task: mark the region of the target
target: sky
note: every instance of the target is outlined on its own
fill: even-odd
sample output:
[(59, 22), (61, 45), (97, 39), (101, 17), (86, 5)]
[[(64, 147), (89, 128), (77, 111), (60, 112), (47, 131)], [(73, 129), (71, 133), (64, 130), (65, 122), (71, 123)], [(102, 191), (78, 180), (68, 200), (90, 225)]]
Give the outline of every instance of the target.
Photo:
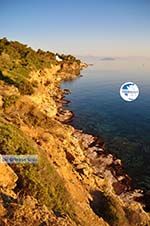
[(125, 57), (132, 56), (141, 56), (150, 57), (150, 0), (0, 0), (0, 37), (6, 37), (10, 40), (17, 40), (26, 44), (36, 49), (40, 48), (46, 50), (55, 52), (85, 56)]

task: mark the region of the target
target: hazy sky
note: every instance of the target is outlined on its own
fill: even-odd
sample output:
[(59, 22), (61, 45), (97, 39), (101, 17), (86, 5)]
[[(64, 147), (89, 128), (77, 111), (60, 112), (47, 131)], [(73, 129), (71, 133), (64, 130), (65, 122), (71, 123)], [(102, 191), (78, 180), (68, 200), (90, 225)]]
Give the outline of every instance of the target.
[(40, 48), (51, 51), (69, 53), (77, 55), (111, 56), (150, 56), (150, 0), (0, 0), (0, 37), (6, 37), (11, 40), (18, 40), (27, 44), (35, 48)]

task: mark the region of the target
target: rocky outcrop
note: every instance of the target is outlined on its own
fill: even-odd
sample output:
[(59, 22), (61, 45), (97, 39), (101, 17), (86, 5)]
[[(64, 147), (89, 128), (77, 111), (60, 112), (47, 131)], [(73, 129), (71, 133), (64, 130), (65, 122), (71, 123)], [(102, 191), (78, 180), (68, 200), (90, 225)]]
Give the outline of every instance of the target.
[(80, 75), (80, 71), (84, 68), (88, 66), (87, 64), (80, 62), (81, 63), (74, 61), (69, 63), (67, 62), (63, 62), (59, 65), (61, 65), (61, 68), (58, 72), (63, 80), (72, 80), (78, 76)]
[(16, 186), (16, 182), (18, 178), (17, 176), (11, 168), (11, 167), (6, 164), (2, 158), (2, 156), (0, 156), (0, 191), (6, 195), (13, 197), (16, 197), (14, 192), (13, 191), (13, 190), (15, 187)]

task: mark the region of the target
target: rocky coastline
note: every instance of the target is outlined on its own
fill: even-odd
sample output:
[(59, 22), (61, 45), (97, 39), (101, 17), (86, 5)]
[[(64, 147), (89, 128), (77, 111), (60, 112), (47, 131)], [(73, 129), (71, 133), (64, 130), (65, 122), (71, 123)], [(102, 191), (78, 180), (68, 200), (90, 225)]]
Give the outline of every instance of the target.
[(105, 150), (105, 144), (102, 138), (87, 134), (71, 126), (70, 121), (75, 114), (64, 108), (64, 104), (67, 104), (66, 95), (71, 92), (66, 89), (62, 90), (60, 87), (63, 81), (77, 78), (86, 65), (71, 55), (66, 56), (61, 55), (61, 61), (57, 62), (55, 54), (41, 50), (35, 51), (22, 44), (17, 42), (11, 42), (4, 39), (0, 41), (0, 108), (0, 135), (1, 159), (3, 155), (29, 155), (34, 154), (38, 155), (38, 162), (36, 165), (28, 164), (0, 164), (0, 225), (5, 226), (24, 226), (28, 224), (30, 226), (95, 226), (146, 226), (150, 225), (150, 214), (144, 210), (144, 205), (138, 201), (143, 196), (142, 191), (132, 189), (132, 179), (126, 174), (121, 161)]
[[(89, 160), (94, 169), (94, 174), (102, 178), (109, 177), (111, 181), (112, 179), (112, 184), (113, 188), (117, 195), (121, 195), (123, 193), (130, 192), (134, 191), (134, 195), (135, 194), (134, 187), (132, 184), (132, 178), (128, 175), (126, 173), (123, 165), (120, 159), (119, 159), (114, 155), (105, 150), (105, 144), (102, 138), (100, 137), (95, 136), (91, 134), (87, 134), (82, 131), (75, 128), (74, 129), (73, 136), (78, 139), (85, 151), (85, 154)], [(68, 95), (72, 92), (68, 89), (64, 89), (63, 92), (61, 102), (62, 105), (57, 114), (58, 118), (57, 118), (60, 122), (65, 123), (70, 123), (74, 116), (73, 112), (67, 109), (67, 110), (62, 107), (65, 105), (67, 105), (71, 102), (65, 98)], [(141, 197), (143, 192), (143, 191), (139, 189), (140, 190), (136, 190), (137, 197)], [(136, 195), (135, 198), (136, 200)]]
[[(80, 130), (73, 128), (73, 135), (79, 142), (84, 150), (85, 155), (89, 161), (90, 165), (93, 169), (93, 173), (97, 176), (103, 179), (108, 177), (109, 182), (113, 188), (115, 193), (124, 201), (130, 202), (135, 201), (139, 202), (141, 206), (145, 209), (149, 208), (149, 195), (140, 189), (135, 189), (131, 177), (127, 174), (125, 169), (120, 159), (119, 159), (113, 154), (105, 150), (105, 144), (102, 138), (89, 134), (87, 134)], [(56, 115), (58, 115), (58, 120), (63, 123), (70, 123), (74, 116), (74, 114), (72, 111), (62, 108), (70, 103), (70, 101), (66, 99), (67, 94), (68, 96), (72, 92), (68, 89), (64, 89), (63, 92), (61, 102), (62, 106), (60, 112)], [(84, 165), (79, 166), (75, 166), (77, 171), (81, 174), (86, 174), (86, 165), (82, 164)], [(79, 75), (76, 77), (73, 76), (73, 79), (77, 79)], [(90, 65), (86, 65), (87, 68)]]

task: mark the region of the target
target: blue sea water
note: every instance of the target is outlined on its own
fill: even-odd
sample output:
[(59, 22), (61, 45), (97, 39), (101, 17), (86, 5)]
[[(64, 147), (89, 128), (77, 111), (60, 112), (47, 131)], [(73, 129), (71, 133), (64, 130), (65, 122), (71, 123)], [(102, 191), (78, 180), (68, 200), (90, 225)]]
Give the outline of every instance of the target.
[[(93, 60), (94, 65), (90, 66), (81, 73), (84, 76), (74, 80), (66, 82), (62, 85), (62, 88), (67, 88), (71, 90), (71, 95), (67, 96), (67, 97), (71, 102), (66, 108), (70, 109), (76, 114), (71, 123), (75, 127), (84, 131), (104, 138), (106, 145), (106, 149), (115, 154), (123, 161), (127, 171), (135, 180), (137, 184), (143, 188), (150, 189), (150, 112), (150, 59), (146, 58), (128, 58), (126, 59), (119, 59), (102, 61), (100, 60)], [(140, 95), (135, 101), (129, 102), (124, 101), (120, 96), (119, 90), (122, 84), (129, 81), (133, 82), (138, 85), (140, 91)]]

